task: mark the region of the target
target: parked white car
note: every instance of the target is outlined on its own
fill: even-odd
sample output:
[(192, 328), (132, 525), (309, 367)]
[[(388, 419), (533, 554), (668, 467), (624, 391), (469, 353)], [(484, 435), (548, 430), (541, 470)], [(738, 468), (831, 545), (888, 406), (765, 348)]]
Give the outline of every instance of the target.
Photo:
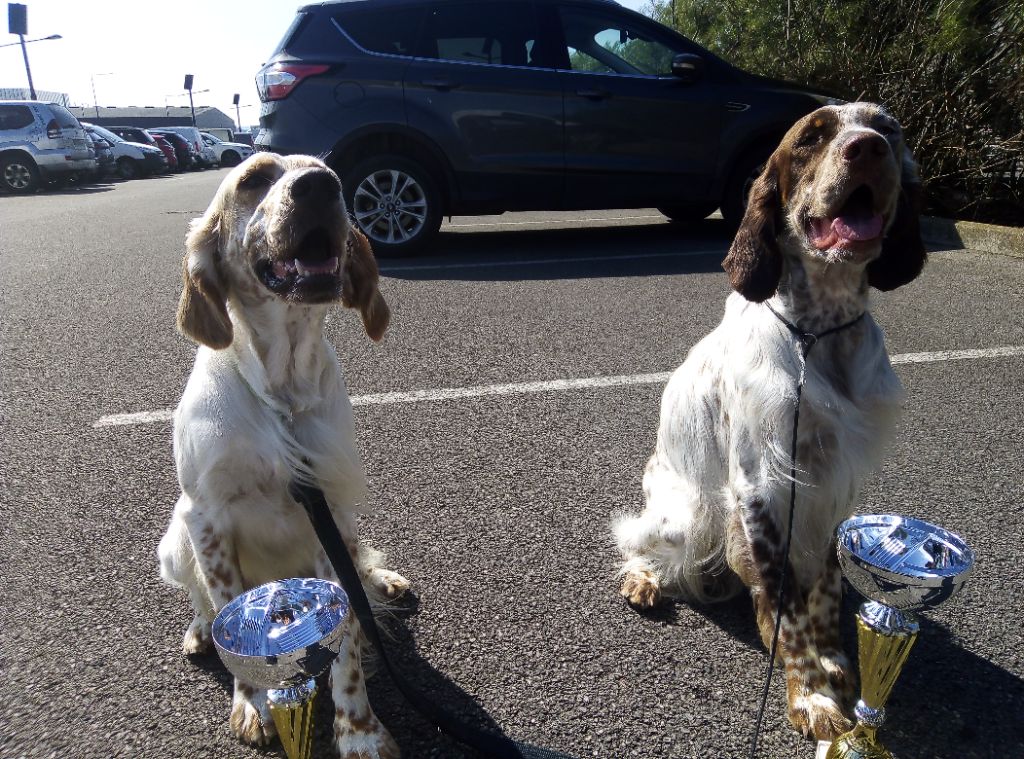
[(234, 166), (244, 160), (252, 154), (253, 150), (251, 146), (242, 143), (226, 142), (207, 132), (201, 132), (204, 141), (207, 146), (213, 149), (218, 163), (222, 166)]
[(88, 123), (83, 122), (82, 126), (86, 131), (99, 136), (111, 144), (117, 174), (124, 179), (132, 179), (166, 172), (168, 168), (168, 160), (160, 148), (145, 144), (126, 141), (119, 136), (102, 127)]

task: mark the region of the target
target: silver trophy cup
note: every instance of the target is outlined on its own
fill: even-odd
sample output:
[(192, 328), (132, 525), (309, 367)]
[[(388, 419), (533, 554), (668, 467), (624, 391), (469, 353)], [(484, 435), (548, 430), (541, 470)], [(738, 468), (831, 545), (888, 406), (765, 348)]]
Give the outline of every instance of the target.
[(327, 669), (337, 655), (345, 635), (345, 620), (349, 607), (348, 596), (339, 585), (325, 580), (310, 578), (294, 578), (265, 584), (244, 593), (222, 608), (211, 627), (214, 644), (227, 669), (241, 681), (258, 689), (267, 689), (269, 708), (289, 759), (308, 759), (311, 755), (313, 705), (316, 692), (315, 677)]
[(892, 759), (892, 754), (881, 745), (875, 735), (885, 718), (885, 704), (919, 631), (915, 612), (934, 607), (950, 599), (958, 592), (973, 569), (974, 556), (962, 538), (944, 529), (920, 520), (892, 515), (866, 515), (851, 518), (839, 525), (837, 537), (839, 561), (844, 574), (853, 587), (868, 599), (860, 608), (857, 617), (861, 698), (855, 707), (856, 724), (853, 730), (838, 737), (827, 750), (826, 759)]

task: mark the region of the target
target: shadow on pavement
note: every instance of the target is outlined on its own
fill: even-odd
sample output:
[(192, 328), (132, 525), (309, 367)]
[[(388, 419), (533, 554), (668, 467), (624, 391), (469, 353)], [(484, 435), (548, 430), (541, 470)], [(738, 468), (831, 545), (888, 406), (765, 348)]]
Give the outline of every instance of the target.
[(382, 275), (399, 279), (480, 281), (588, 278), (719, 272), (732, 235), (722, 220), (708, 219), (695, 224), (679, 225), (662, 223), (643, 225), (531, 229), (472, 232), (442, 232), (429, 250), (417, 257), (380, 259), (379, 263)]
[[(1024, 756), (1024, 679), (965, 649), (951, 630), (928, 619), (926, 614), (922, 619), (920, 636), (911, 651), (886, 707), (887, 719), (879, 734), (880, 741), (897, 757), (977, 759), (1005, 759)], [(744, 646), (756, 649), (768, 656), (757, 632), (751, 601), (745, 592), (723, 603), (701, 606), (672, 601), (643, 615), (649, 619), (666, 624), (678, 624), (684, 607), (701, 615)], [(857, 594), (847, 591), (844, 595), (841, 623), (844, 646), (855, 662), (857, 653), (855, 614), (862, 600)], [(750, 679), (751, 694), (763, 685), (764, 670), (759, 669)], [(777, 683), (785, 680), (780, 668), (774, 673)]]
[(960, 759), (1002, 759), (1024, 756), (1024, 679), (963, 648), (950, 630), (924, 618), (920, 635), (912, 650), (886, 707), (887, 719), (879, 734), (880, 740), (897, 756), (916, 757), (956, 757)]
[[(417, 600), (413, 598), (388, 609), (378, 620), (392, 664), (410, 684), (443, 706), (447, 711), (485, 731), (504, 735), (504, 731), (498, 726), (476, 700), (420, 656), (416, 650), (413, 635), (402, 620), (416, 612)], [(407, 757), (435, 757), (447, 759), (488, 759), (481, 754), (439, 733), (435, 727), (413, 710), (392, 681), (382, 662), (371, 662), (369, 668), (374, 674), (367, 681), (368, 693), (376, 715), (387, 727)], [(516, 736), (507, 736), (518, 744), (525, 759), (575, 759), (570, 755), (516, 741)], [(328, 720), (333, 716), (329, 714), (322, 718)]]

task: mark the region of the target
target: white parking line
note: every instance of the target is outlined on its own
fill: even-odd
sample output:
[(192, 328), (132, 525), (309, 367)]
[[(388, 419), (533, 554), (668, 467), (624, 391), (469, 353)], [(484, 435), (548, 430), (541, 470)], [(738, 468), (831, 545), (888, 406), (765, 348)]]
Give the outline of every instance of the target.
[[(607, 376), (519, 383), (498, 384), (361, 395), (351, 397), (353, 406), (442, 401), (489, 396), (539, 393), (594, 388), (665, 383), (672, 372), (660, 372), (647, 374)], [(893, 364), (922, 363), (1024, 356), (1024, 346), (1007, 346), (985, 349), (897, 354), (889, 358)], [(173, 413), (171, 409), (108, 415), (102, 417), (92, 425), (97, 428), (138, 425), (170, 421)]]

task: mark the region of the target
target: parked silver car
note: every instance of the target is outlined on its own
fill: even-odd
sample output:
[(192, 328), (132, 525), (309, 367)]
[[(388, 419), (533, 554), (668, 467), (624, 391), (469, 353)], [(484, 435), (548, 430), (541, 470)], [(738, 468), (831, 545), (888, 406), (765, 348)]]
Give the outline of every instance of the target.
[(0, 106), (0, 187), (11, 192), (32, 193), (45, 182), (93, 174), (98, 166), (91, 143), (84, 129), (75, 116), (60, 104), (32, 101), (1, 101)]

